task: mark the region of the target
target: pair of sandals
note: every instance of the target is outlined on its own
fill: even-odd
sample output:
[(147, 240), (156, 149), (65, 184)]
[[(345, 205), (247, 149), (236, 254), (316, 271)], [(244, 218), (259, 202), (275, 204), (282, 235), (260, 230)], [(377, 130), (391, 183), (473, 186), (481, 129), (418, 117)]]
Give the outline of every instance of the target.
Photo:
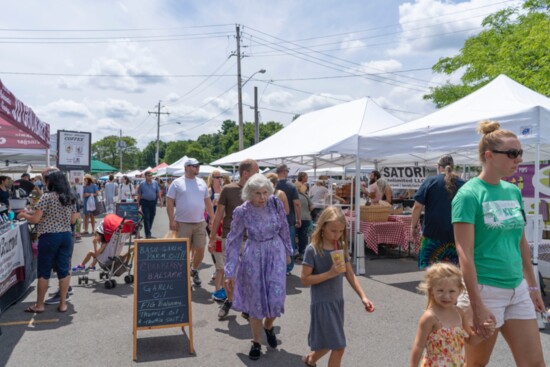
[(311, 364), (310, 361), (310, 356), (309, 354), (307, 355), (302, 357), (302, 362), (303, 362), (305, 366), (310, 367), (314, 367), (318, 366), (315, 364)]
[[(24, 312), (38, 314), (42, 313), (46, 310), (45, 309), (39, 310), (35, 308), (35, 305), (31, 306), (30, 306), (25, 309)], [(68, 308), (67, 304), (62, 310), (61, 306), (58, 306), (57, 309), (58, 312), (63, 313), (67, 312)]]

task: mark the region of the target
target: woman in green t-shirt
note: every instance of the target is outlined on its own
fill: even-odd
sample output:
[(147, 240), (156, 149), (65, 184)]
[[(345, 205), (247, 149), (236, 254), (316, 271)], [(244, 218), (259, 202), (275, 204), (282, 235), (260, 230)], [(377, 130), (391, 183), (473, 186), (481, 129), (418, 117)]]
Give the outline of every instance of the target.
[[(485, 339), (479, 345), (466, 347), (466, 358), (468, 365), (484, 365), (488, 364), (499, 330), (503, 335), (511, 350), (517, 365), (534, 366), (544, 366), (544, 360), (535, 311), (542, 312), (544, 306), (531, 263), (530, 249), (524, 233), (525, 224), (521, 192), (516, 186), (501, 179), (513, 175), (522, 161), (523, 152), (517, 136), (510, 131), (500, 129), (500, 123), (485, 120), (479, 124), (478, 131), (482, 136), (479, 145), (479, 157), (483, 167), (479, 176), (471, 179), (459, 190), (453, 201), (452, 214), (456, 246), (469, 298), (473, 320), (473, 330)], [(495, 332), (491, 332), (490, 324), (497, 326)], [(468, 305), (459, 301), (459, 305)]]

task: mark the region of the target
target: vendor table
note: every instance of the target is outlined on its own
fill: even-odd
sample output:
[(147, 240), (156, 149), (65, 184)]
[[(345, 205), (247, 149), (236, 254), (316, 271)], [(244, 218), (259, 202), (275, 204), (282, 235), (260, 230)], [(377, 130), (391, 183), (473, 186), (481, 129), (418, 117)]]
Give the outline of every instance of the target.
[[(415, 239), (411, 238), (410, 232), (411, 216), (397, 215), (392, 215), (387, 222), (370, 222), (360, 221), (360, 232), (364, 234), (365, 246), (376, 254), (378, 254), (378, 245), (385, 245), (396, 246), (404, 250), (409, 250), (412, 243), (415, 253), (417, 253), (420, 245), (420, 233)], [(351, 220), (352, 229), (355, 233), (354, 228), (355, 222)]]
[(27, 221), (19, 221), (3, 226), (0, 238), (0, 314), (25, 294), (29, 287), (36, 278), (36, 260), (33, 255), (31, 238)]

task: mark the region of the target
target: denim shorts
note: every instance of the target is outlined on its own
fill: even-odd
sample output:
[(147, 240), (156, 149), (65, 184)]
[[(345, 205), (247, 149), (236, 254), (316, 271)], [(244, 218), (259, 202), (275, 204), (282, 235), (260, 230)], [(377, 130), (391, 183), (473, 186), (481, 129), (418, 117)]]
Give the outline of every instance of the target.
[(51, 274), (52, 268), (55, 264), (58, 279), (62, 279), (69, 275), (70, 266), (73, 249), (73, 240), (71, 232), (61, 232), (59, 233), (49, 233), (41, 234), (38, 240), (38, 250), (37, 273), (37, 277), (40, 278), (49, 279)]
[[(496, 319), (496, 328), (500, 328), (508, 319), (527, 320), (536, 319), (535, 307), (529, 293), (525, 278), (516, 288), (509, 289), (501, 288), (480, 284), (478, 285), (479, 293), (485, 307), (492, 312)], [(469, 307), (469, 298), (466, 291), (458, 298), (457, 306), (464, 309)]]

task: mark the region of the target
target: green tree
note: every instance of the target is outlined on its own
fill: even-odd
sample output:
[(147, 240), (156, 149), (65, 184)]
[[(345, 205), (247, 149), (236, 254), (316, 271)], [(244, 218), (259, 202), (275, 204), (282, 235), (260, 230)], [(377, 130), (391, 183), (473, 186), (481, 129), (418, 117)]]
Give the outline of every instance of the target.
[(196, 141), (189, 140), (185, 141), (179, 141), (169, 142), (166, 149), (165, 162), (171, 164), (175, 162), (184, 156), (195, 158), (201, 162), (207, 163), (211, 161), (211, 157), (209, 151), (204, 147)]
[(457, 56), (441, 58), (433, 67), (434, 72), (449, 75), (460, 70), (464, 72), (461, 78), (461, 84), (453, 84), (449, 82), (442, 86), (431, 88), (431, 93), (425, 95), (423, 99), (432, 100), (439, 109), (467, 95), (483, 86), (501, 74), (505, 74), (520, 83), (542, 94), (550, 96), (550, 0), (526, 0), (520, 8), (512, 7), (504, 9), (493, 14), (484, 19), (482, 25), (487, 28), (479, 34), (466, 40), (461, 52)]
[[(110, 136), (107, 136), (100, 140), (92, 144), (92, 154), (95, 158), (104, 162), (114, 167), (120, 167), (120, 153), (118, 143), (120, 138), (114, 134)], [(132, 137), (124, 136), (121, 140), (126, 144), (125, 148), (123, 150), (123, 169), (130, 169), (135, 168), (139, 165), (141, 153), (136, 146), (137, 141)]]
[[(156, 160), (155, 162), (156, 155), (156, 140), (152, 140), (154, 141), (149, 142), (143, 150), (141, 154), (141, 165), (144, 167), (156, 167)], [(167, 143), (163, 141), (159, 141), (159, 162), (163, 162), (166, 153)]]

